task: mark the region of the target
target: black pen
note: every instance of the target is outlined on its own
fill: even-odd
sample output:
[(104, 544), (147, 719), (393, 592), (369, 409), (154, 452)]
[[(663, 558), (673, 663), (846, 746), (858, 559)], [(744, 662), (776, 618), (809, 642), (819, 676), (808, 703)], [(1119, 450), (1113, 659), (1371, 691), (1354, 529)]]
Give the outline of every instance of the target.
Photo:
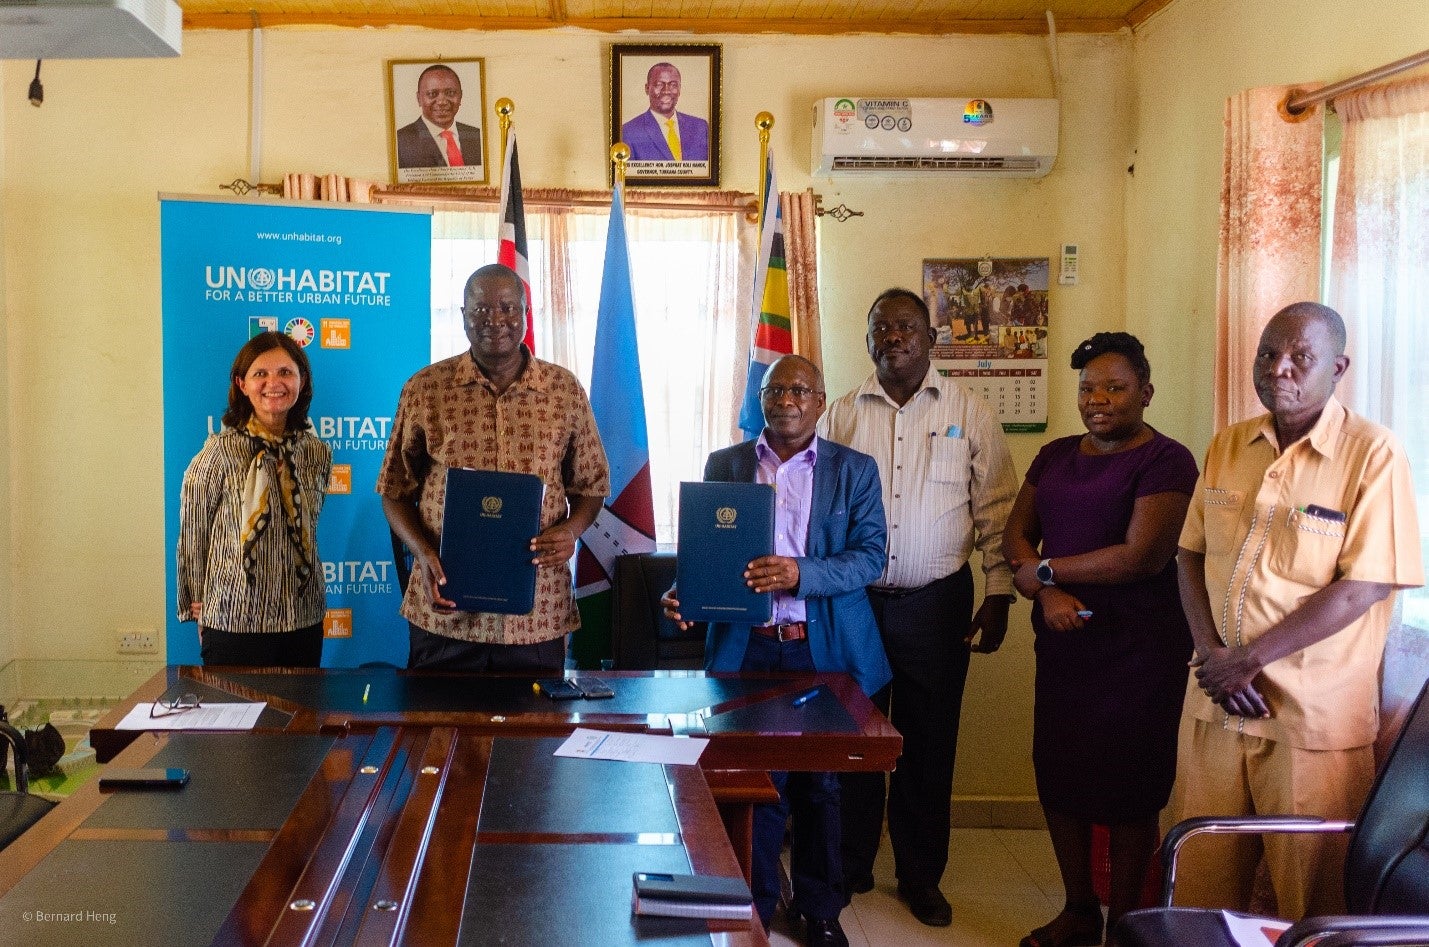
[(796, 696), (792, 701), (792, 706), (797, 707), (801, 707), (819, 694), (820, 688), (817, 687), (809, 691)]

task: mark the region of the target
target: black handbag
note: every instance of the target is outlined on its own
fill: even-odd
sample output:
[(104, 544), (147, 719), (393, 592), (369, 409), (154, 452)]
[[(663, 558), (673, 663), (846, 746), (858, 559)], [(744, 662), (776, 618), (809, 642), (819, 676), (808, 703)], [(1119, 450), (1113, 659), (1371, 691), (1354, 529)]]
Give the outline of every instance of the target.
[[(57, 803), (28, 792), (30, 736), (38, 733), (43, 734), (34, 742), (48, 754), (53, 753), (54, 740), (59, 742), (59, 750), (47, 764), (51, 770), (63, 751), (63, 738), (50, 724), (38, 731), (30, 731), (23, 734), (7, 722), (0, 720), (0, 751), (13, 750), (15, 761), (15, 787), (14, 791), (0, 792), (0, 850), (7, 846), (51, 810)], [(0, 755), (0, 767), (4, 762), (4, 757)]]

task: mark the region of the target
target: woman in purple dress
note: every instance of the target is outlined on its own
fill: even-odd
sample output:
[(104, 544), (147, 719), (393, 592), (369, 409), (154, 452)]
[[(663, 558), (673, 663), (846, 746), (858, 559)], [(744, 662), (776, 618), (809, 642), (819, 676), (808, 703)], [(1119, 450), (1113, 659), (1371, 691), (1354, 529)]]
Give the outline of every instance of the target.
[(1004, 553), (1014, 568), (1016, 588), (1033, 601), (1036, 665), (1033, 759), (1038, 791), (1065, 888), (1066, 906), (1058, 916), (1020, 941), (1023, 947), (1067, 947), (1102, 944), (1103, 917), (1090, 875), (1091, 826), (1108, 826), (1111, 873), (1106, 931), (1137, 902), (1159, 838), (1158, 815), (1168, 799), (1174, 777), (1177, 731), (1193, 644), (1179, 598), (1174, 560), (1180, 529), (1198, 476), (1194, 458), (1184, 446), (1152, 429), (1142, 418), (1154, 392), (1142, 344), (1128, 333), (1098, 333), (1077, 347), (1071, 365), (1080, 371), (1078, 406), (1087, 434), (1058, 439), (1044, 446), (1030, 468), (1004, 532)]

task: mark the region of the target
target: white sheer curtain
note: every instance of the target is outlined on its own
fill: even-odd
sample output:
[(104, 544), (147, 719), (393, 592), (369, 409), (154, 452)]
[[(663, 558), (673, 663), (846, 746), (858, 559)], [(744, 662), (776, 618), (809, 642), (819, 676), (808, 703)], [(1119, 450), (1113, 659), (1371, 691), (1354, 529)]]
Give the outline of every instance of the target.
[[(1374, 87), (1336, 98), (1335, 106), (1344, 124), (1335, 207), (1328, 299), (1347, 321), (1352, 365), (1340, 388), (1342, 396), (1357, 410), (1393, 429), (1406, 445), (1414, 472), (1421, 529), (1421, 548), (1429, 561), (1429, 318), (1429, 77)], [(1402, 627), (1392, 634), (1385, 665), (1386, 705), (1416, 693), (1429, 669), (1429, 594), (1420, 589), (1402, 596)]]
[[(626, 215), (648, 428), (657, 535), (661, 542), (673, 542), (679, 481), (700, 479), (706, 454), (735, 440), (738, 397), (742, 396), (748, 344), (748, 300), (752, 290), (753, 228), (738, 211), (720, 209), (660, 210), (627, 206)], [(526, 216), (537, 355), (568, 368), (589, 386), (608, 219), (607, 209), (529, 207)], [(474, 268), (495, 259), (497, 226), (495, 211), (436, 212), (433, 217), (433, 361), (467, 350), (459, 309), (464, 282)]]

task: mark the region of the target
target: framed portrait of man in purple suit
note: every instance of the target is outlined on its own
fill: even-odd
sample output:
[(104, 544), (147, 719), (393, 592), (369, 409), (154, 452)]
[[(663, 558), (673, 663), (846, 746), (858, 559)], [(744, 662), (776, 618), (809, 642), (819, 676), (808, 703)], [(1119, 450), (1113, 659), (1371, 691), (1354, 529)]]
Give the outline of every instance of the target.
[(626, 169), (626, 181), (637, 186), (719, 186), (719, 155), (721, 48), (718, 44), (613, 44), (612, 49), (612, 92), (610, 145), (623, 141), (632, 151)]
[(484, 59), (458, 59), (454, 60), (392, 60), (387, 62), (389, 132), (391, 179), (395, 183), (486, 183), (488, 178), (484, 121), (485, 108)]

